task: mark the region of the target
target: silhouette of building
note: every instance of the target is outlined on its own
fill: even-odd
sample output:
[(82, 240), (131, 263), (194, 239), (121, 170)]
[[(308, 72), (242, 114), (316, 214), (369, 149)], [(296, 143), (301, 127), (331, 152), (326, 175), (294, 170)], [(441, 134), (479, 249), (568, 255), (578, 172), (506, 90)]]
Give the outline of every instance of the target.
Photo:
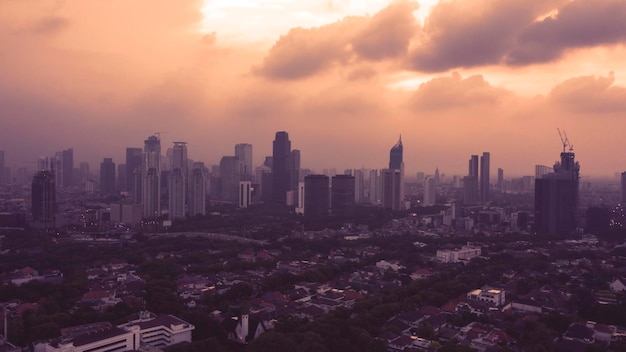
[(498, 173), (497, 186), (499, 191), (504, 191), (504, 172), (502, 168), (498, 168)]
[(436, 201), (436, 178), (431, 176), (427, 176), (424, 182), (424, 192), (423, 205), (426, 206), (430, 206), (435, 205)]
[(253, 149), (251, 144), (244, 143), (240, 143), (235, 145), (235, 156), (238, 157), (240, 169), (239, 172), (241, 176), (242, 180), (252, 181), (253, 171)]
[(191, 171), (189, 187), (189, 216), (192, 217), (198, 215), (205, 215), (206, 210), (206, 178), (204, 164), (200, 162), (195, 162)]
[(142, 202), (144, 210), (143, 212), (144, 218), (156, 218), (160, 216), (161, 208), (160, 210), (161, 187), (160, 181), (161, 177), (161, 148), (159, 136), (154, 135), (147, 138), (144, 143), (144, 148), (142, 156)]
[(575, 230), (577, 225), (576, 218), (576, 213), (578, 208), (579, 196), (579, 173), (580, 167), (579, 163), (575, 161), (575, 155), (570, 147), (570, 152), (565, 152), (565, 145), (559, 162), (555, 163), (552, 173), (546, 174), (535, 180), (535, 229), (538, 233), (555, 235), (563, 237), (569, 234)]
[(280, 131), (276, 133), (273, 143), (272, 166), (272, 202), (279, 204), (286, 204), (287, 196), (287, 191), (291, 190), (291, 172), (292, 168), (291, 163), (291, 143), (287, 132), (283, 131)]
[(403, 146), (402, 142), (401, 137), (400, 137), (397, 143), (391, 148), (390, 152), (389, 165), (389, 169), (395, 169), (399, 170), (403, 168)]
[(332, 183), (331, 188), (331, 212), (333, 216), (346, 217), (354, 216), (355, 198), (355, 177), (350, 175), (334, 175), (331, 180)]
[(224, 156), (220, 161), (219, 170), (221, 181), (221, 200), (227, 202), (236, 203), (238, 202), (239, 186), (241, 180), (239, 171), (240, 169), (240, 162), (238, 157), (234, 156)]
[(240, 181), (239, 185), (238, 200), (238, 204), (240, 208), (247, 208), (251, 205), (252, 191), (252, 182), (250, 181)]
[(186, 142), (175, 142), (171, 152), (171, 169), (168, 181), (168, 185), (169, 219), (177, 219), (184, 218), (186, 214), (188, 186), (187, 188), (188, 172), (188, 162)]
[(622, 203), (626, 203), (626, 172), (622, 172), (621, 175), (621, 184), (620, 182), (621, 188), (621, 196), (620, 200)]
[(401, 170), (397, 169), (383, 169), (381, 172), (381, 188), (382, 198), (381, 200), (383, 208), (397, 211), (402, 209), (401, 185), (402, 181)]
[(355, 168), (354, 172), (355, 184), (355, 204), (359, 204), (363, 202), (365, 197), (364, 174), (364, 170), (356, 170)]
[(73, 147), (62, 151), (62, 175), (63, 179), (62, 184), (63, 187), (69, 187), (74, 186), (73, 179), (74, 166), (73, 159)]
[(330, 208), (330, 199), (329, 176), (315, 174), (313, 175), (309, 175), (304, 178), (304, 216), (309, 219), (318, 220), (324, 219), (328, 217)]
[(484, 152), (480, 159), (480, 199), (482, 203), (488, 203), (490, 200), (490, 152)]
[(116, 185), (115, 181), (116, 175), (116, 166), (112, 159), (113, 158), (104, 158), (102, 163), (100, 165), (100, 193), (106, 196), (116, 194)]
[(47, 223), (53, 222), (57, 211), (56, 196), (56, 188), (54, 172), (49, 170), (41, 170), (35, 174), (32, 181), (31, 196), (32, 214), (35, 221)]
[(126, 165), (124, 164), (119, 164), (117, 165), (116, 184), (116, 191), (125, 191), (126, 189), (126, 183), (125, 185), (126, 179)]
[(468, 163), (468, 176), (463, 178), (463, 203), (466, 205), (476, 204), (480, 202), (479, 181), (479, 172), (478, 155), (472, 155)]
[(381, 200), (381, 182), (378, 170), (372, 169), (369, 174), (369, 198), (370, 204), (375, 205), (380, 204)]
[(125, 189), (132, 197), (133, 200), (137, 203), (141, 202), (142, 198), (142, 148), (126, 148), (126, 172), (125, 179), (126, 177)]

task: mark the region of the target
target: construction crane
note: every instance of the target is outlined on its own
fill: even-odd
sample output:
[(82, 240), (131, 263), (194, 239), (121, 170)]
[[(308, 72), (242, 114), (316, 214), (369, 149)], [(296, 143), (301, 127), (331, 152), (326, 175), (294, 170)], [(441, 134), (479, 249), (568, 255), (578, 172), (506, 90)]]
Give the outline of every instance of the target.
[(565, 131), (564, 130), (562, 134), (559, 128), (557, 128), (563, 147), (563, 152), (565, 153), (566, 151), (566, 147), (569, 147), (569, 151), (572, 152), (573, 150), (573, 146), (569, 141), (568, 137)]

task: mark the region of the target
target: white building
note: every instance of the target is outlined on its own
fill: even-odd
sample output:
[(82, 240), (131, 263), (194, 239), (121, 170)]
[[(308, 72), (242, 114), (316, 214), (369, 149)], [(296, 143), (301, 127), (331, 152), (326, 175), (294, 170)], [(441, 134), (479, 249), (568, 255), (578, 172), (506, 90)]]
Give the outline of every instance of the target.
[(435, 205), (436, 201), (436, 185), (435, 178), (431, 176), (427, 176), (424, 182), (424, 192), (423, 205), (426, 206), (430, 206)]
[(505, 304), (505, 291), (496, 289), (488, 289), (484, 290), (480, 289), (476, 289), (467, 293), (466, 298), (470, 300), (483, 302), (495, 307), (499, 307)]
[(472, 246), (464, 246), (460, 249), (454, 250), (437, 250), (436, 255), (436, 260), (443, 263), (456, 263), (462, 261), (467, 261), (473, 258), (477, 257), (481, 255), (481, 248)]

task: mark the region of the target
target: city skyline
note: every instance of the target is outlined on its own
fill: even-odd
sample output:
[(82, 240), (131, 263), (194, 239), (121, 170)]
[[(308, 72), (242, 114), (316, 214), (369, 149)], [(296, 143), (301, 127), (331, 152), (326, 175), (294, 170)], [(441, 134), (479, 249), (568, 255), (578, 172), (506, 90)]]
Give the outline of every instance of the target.
[(159, 131), (164, 145), (180, 140), (188, 142), (191, 159), (217, 165), (222, 155), (231, 155), (233, 144), (246, 143), (254, 145), (255, 166), (271, 153), (271, 137), (275, 131), (287, 130), (303, 154), (303, 168), (382, 168), (387, 162), (387, 147), (402, 133), (407, 177), (418, 171), (433, 172), (438, 165), (444, 173), (463, 175), (467, 156), (474, 151), (491, 151), (491, 173), (501, 167), (507, 176), (533, 175), (534, 165), (552, 165), (559, 142), (556, 128), (567, 129), (586, 176), (609, 175), (626, 170), (626, 160), (617, 153), (606, 153), (620, 145), (626, 107), (626, 3), (617, 0), (531, 1), (361, 1), (181, 1), (98, 2), (91, 0), (76, 2), (0, 2), (0, 34), (6, 54), (0, 72), (5, 79), (0, 82), (0, 150), (5, 150), (7, 167), (32, 166), (38, 156), (73, 148), (75, 164), (85, 160), (95, 167), (107, 156), (122, 165), (126, 147), (140, 147), (144, 137)]

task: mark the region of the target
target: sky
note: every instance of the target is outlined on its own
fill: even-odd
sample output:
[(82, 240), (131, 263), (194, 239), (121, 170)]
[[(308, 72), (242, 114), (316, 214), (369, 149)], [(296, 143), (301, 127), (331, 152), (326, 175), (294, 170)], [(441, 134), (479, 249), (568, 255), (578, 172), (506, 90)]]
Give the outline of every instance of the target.
[(440, 171), (450, 175), (466, 173), (470, 155), (491, 152), (491, 173), (502, 167), (506, 176), (533, 175), (535, 164), (552, 165), (563, 148), (556, 128), (566, 131), (584, 176), (607, 175), (626, 170), (625, 144), (626, 115), (626, 0), (457, 0), (437, 1), (339, 0), (107, 0), (0, 0), (0, 144), (9, 165), (34, 167), (35, 158), (74, 147), (74, 162), (89, 161), (94, 170), (105, 156), (124, 164), (125, 147), (141, 147), (148, 136), (160, 132), (163, 152), (175, 141), (188, 141), (189, 158), (212, 165), (224, 155), (233, 155), (236, 143), (252, 143), (256, 165), (270, 154), (275, 131), (288, 131), (294, 149), (301, 149), (302, 166), (320, 171), (324, 168), (386, 168), (390, 149), (402, 135), (406, 173)]

